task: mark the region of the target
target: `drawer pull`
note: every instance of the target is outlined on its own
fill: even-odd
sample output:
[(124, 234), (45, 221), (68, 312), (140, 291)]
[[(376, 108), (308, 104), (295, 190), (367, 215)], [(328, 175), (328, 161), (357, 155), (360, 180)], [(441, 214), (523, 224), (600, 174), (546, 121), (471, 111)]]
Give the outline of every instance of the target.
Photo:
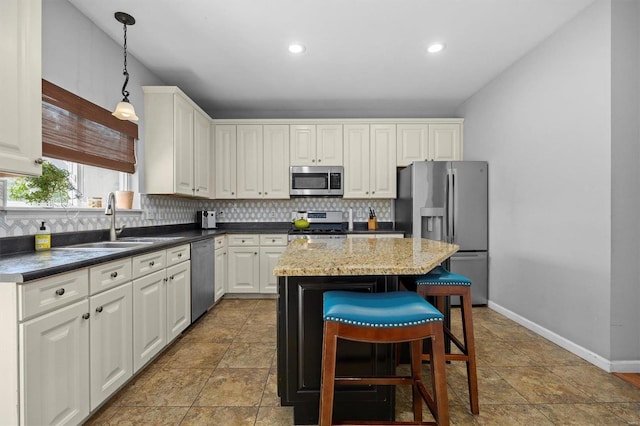
[(163, 280), (165, 282), (169, 281), (167, 280), (169, 279), (165, 277)]
[(150, 263), (149, 261), (149, 266), (152, 267), (156, 264), (154, 263), (156, 262), (152, 261)]
[(63, 288), (61, 288), (55, 291), (56, 295), (61, 296), (65, 293), (65, 289)]
[(82, 318), (86, 320), (90, 318), (90, 313), (86, 313), (82, 315)]
[(111, 278), (116, 278), (118, 275), (118, 273), (116, 272), (112, 272), (111, 274)]
[(244, 243), (245, 243), (245, 242), (244, 238), (241, 242)]
[(169, 277), (172, 281), (174, 278), (173, 274), (172, 276)]
[(255, 252), (254, 251), (254, 255), (257, 255), (259, 253)]
[(100, 313), (101, 312), (103, 311), (103, 307), (101, 306), (97, 308), (96, 307), (96, 312)]
[(272, 239), (272, 243), (275, 243), (277, 241), (274, 239)]
[(182, 257), (182, 253), (179, 253), (178, 256), (178, 258), (181, 258)]

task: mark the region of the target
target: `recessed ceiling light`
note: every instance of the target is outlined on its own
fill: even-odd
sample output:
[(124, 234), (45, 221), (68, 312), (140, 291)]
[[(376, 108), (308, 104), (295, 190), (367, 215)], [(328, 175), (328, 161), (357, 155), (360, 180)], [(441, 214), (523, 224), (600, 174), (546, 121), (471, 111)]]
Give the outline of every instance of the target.
[(288, 48), (289, 52), (296, 54), (298, 54), (302, 53), (306, 50), (305, 46), (304, 46), (300, 44), (290, 44)]
[(444, 51), (445, 46), (443, 43), (437, 42), (435, 43), (433, 43), (428, 46), (427, 51), (430, 53), (437, 53), (442, 51), (443, 49)]

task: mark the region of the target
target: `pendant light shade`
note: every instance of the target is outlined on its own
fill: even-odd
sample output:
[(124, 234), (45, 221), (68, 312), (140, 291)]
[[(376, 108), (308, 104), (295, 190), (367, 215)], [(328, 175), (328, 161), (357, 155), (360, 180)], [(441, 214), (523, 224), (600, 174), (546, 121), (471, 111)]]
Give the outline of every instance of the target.
[(127, 83), (128, 85), (129, 75), (127, 69), (127, 25), (135, 25), (135, 19), (129, 14), (122, 12), (116, 12), (114, 15), (117, 21), (123, 24), (124, 38), (124, 66), (123, 75), (126, 77), (122, 89), (122, 93), (123, 97), (122, 101), (118, 103), (115, 110), (112, 115), (121, 120), (138, 121), (138, 117), (135, 112), (133, 105), (128, 100), (129, 93), (126, 89)]
[(124, 120), (138, 121), (138, 117), (135, 112), (133, 105), (127, 101), (123, 100), (117, 104), (116, 108), (112, 115), (119, 119)]

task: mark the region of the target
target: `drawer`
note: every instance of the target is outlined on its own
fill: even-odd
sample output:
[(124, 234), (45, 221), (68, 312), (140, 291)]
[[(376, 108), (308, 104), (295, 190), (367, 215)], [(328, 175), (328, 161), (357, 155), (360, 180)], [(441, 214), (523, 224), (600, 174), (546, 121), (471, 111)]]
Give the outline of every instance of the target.
[(171, 266), (182, 262), (190, 259), (190, 244), (178, 246), (166, 250), (166, 254), (167, 266)]
[(66, 305), (79, 300), (88, 296), (89, 288), (89, 277), (87, 267), (79, 270), (46, 278), (29, 283), (20, 285), (18, 297), (19, 319), (23, 320)]
[(132, 261), (132, 270), (133, 278), (135, 279), (153, 272), (166, 268), (166, 251), (163, 250), (134, 257)]
[(228, 246), (259, 246), (259, 234), (233, 234), (228, 236)]
[(130, 257), (125, 259), (119, 260), (103, 264), (89, 268), (89, 290), (91, 295), (110, 289), (133, 279), (132, 274), (132, 261)]
[(261, 234), (260, 237), (260, 246), (286, 246), (288, 242), (287, 243), (288, 234)]
[(215, 237), (214, 242), (215, 249), (223, 248), (226, 247), (226, 237), (224, 236), (218, 236), (220, 237)]

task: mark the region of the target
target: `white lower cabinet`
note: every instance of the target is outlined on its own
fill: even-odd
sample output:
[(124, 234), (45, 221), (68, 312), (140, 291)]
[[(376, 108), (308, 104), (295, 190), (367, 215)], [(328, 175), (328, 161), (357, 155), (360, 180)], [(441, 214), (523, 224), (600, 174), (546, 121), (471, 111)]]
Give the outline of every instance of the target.
[(133, 284), (133, 365), (135, 373), (151, 360), (169, 343), (190, 325), (191, 312), (190, 279), (189, 244), (164, 251), (150, 253), (139, 256), (133, 258), (134, 277), (147, 271), (152, 271), (160, 265), (169, 266), (134, 279)]
[(215, 238), (215, 263), (214, 272), (215, 276), (214, 281), (214, 302), (219, 301), (226, 292), (228, 272), (227, 271), (227, 265), (228, 251), (225, 236), (220, 236)]
[(132, 377), (133, 371), (133, 359), (132, 354), (133, 346), (132, 321), (133, 303), (132, 283), (129, 282), (118, 287), (90, 297), (89, 301), (90, 323), (90, 355), (91, 410), (95, 409), (105, 400)]
[(229, 236), (228, 247), (228, 293), (277, 293), (277, 280), (272, 272), (276, 262), (287, 246), (287, 234), (233, 234)]
[(166, 292), (165, 288), (166, 276), (165, 270), (161, 270), (133, 281), (133, 308), (134, 312), (133, 317), (133, 365), (136, 372), (156, 355), (166, 344)]
[[(20, 397), (20, 425), (78, 424), (90, 413), (89, 372), (89, 302), (85, 299), (69, 306), (64, 307), (21, 324), (19, 328), (20, 343), (19, 352), (21, 356), (20, 369), (21, 380)], [(8, 424), (12, 424), (11, 419), (4, 419)]]
[(6, 346), (0, 353), (0, 373), (19, 371), (0, 380), (0, 424), (25, 425), (79, 425), (130, 379), (133, 375), (190, 325), (191, 311), (190, 284), (190, 245), (185, 245), (113, 261), (25, 283), (4, 283), (0, 290), (0, 338)]

